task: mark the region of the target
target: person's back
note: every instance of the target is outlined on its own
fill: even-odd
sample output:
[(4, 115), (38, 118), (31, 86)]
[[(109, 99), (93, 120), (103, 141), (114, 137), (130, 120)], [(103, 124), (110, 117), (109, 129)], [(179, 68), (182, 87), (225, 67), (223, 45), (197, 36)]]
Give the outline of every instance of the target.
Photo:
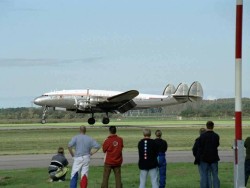
[(111, 135), (104, 141), (103, 146), (103, 151), (105, 154), (105, 164), (112, 165), (116, 165), (118, 166), (122, 164), (123, 160), (122, 154), (123, 146), (123, 139), (117, 135)]
[(68, 165), (68, 161), (64, 155), (64, 149), (61, 147), (58, 148), (58, 153), (52, 157), (51, 162), (48, 168), (48, 172), (50, 176), (51, 180), (49, 181), (64, 181), (65, 179), (66, 174), (68, 170), (67, 165)]
[(63, 166), (67, 166), (68, 165), (68, 161), (64, 155), (60, 153), (57, 154), (52, 157), (52, 160), (55, 160), (61, 162)]
[(75, 155), (73, 156), (78, 157), (86, 155), (89, 155), (90, 151), (93, 147), (97, 147), (97, 143), (89, 136), (85, 134), (79, 134), (74, 137), (73, 138), (70, 142), (69, 144), (70, 146), (74, 146), (75, 148)]
[(247, 137), (244, 143), (244, 147), (246, 148), (245, 165), (244, 163), (245, 169), (245, 186), (247, 186), (248, 181), (250, 174), (250, 137)]
[(199, 153), (198, 148), (200, 144), (200, 135), (206, 132), (206, 129), (204, 128), (200, 128), (199, 133), (199, 138), (198, 136), (195, 140), (195, 142), (192, 148), (193, 156), (195, 157), (194, 164), (198, 164), (199, 166), (200, 160), (200, 151)]
[[(90, 156), (97, 152), (99, 150), (100, 146), (95, 140), (85, 134), (86, 132), (86, 127), (84, 126), (80, 126), (80, 134), (77, 135), (72, 138), (68, 144), (68, 148), (69, 152), (73, 158), (73, 162), (71, 174), (70, 188), (76, 188), (77, 186), (78, 176), (78, 172), (81, 172), (81, 177), (80, 186), (83, 188), (87, 187), (88, 183), (88, 175), (90, 159)], [(73, 149), (74, 147), (75, 151), (74, 153)]]
[[(157, 159), (158, 153), (157, 146), (154, 140), (152, 139), (143, 139), (138, 143), (139, 157), (139, 161), (138, 166), (139, 164), (139, 169), (146, 170), (153, 169), (151, 168), (156, 168), (158, 164)], [(146, 147), (146, 151), (145, 149)]]
[(157, 179), (157, 169), (158, 163), (157, 159), (158, 153), (157, 145), (154, 140), (150, 138), (151, 134), (151, 130), (149, 129), (144, 129), (143, 132), (144, 138), (139, 141), (138, 145), (138, 149), (139, 157), (138, 166), (140, 170), (140, 184), (139, 188), (145, 188), (146, 186), (146, 181), (148, 174), (150, 175), (151, 179), (152, 188), (159, 188), (159, 187)]
[(244, 143), (244, 147), (246, 148), (246, 154), (245, 158), (246, 160), (250, 160), (250, 137), (247, 137)]
[(205, 188), (209, 186), (209, 180), (210, 172), (212, 175), (212, 183), (214, 188), (219, 188), (220, 186), (220, 181), (218, 175), (218, 165), (219, 157), (218, 153), (219, 139), (220, 139), (218, 134), (213, 131), (214, 125), (213, 121), (208, 121), (206, 124), (207, 129), (206, 132), (200, 135), (198, 150), (198, 151), (200, 155), (200, 167), (201, 177), (200, 186), (201, 188)]
[(162, 138), (162, 131), (160, 130), (156, 130), (155, 135), (156, 135), (156, 139), (154, 140), (157, 146), (158, 152), (158, 162), (159, 180), (159, 188), (165, 188), (166, 184), (166, 175), (167, 167), (166, 154), (168, 146), (167, 141), (163, 139)]
[(104, 188), (108, 188), (109, 177), (111, 172), (111, 170), (113, 170), (115, 177), (116, 188), (122, 188), (121, 173), (121, 165), (123, 161), (122, 151), (124, 146), (123, 143), (123, 139), (116, 134), (116, 127), (114, 126), (110, 126), (109, 128), (109, 132), (110, 134), (104, 142), (102, 147), (103, 151), (105, 154), (104, 161), (104, 165), (103, 178), (101, 187)]
[(165, 142), (167, 141), (161, 138), (156, 138), (155, 141), (156, 145), (157, 143), (158, 152), (161, 153), (165, 154), (167, 150), (168, 146), (167, 142)]
[(205, 162), (210, 163), (216, 162), (220, 160), (219, 157), (218, 153), (219, 139), (219, 135), (216, 133), (212, 131), (207, 131), (201, 135), (200, 138), (200, 144), (201, 152), (200, 150), (201, 156), (201, 160)]

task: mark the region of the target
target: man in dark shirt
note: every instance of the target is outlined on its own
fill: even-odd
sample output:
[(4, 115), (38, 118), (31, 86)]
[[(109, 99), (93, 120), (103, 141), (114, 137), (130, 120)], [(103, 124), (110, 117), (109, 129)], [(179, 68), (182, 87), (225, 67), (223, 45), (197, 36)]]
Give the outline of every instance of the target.
[(219, 157), (218, 153), (219, 139), (220, 139), (218, 134), (217, 134), (213, 131), (214, 125), (213, 121), (208, 121), (206, 124), (207, 130), (206, 132), (200, 135), (200, 140), (199, 144), (198, 149), (200, 153), (200, 162), (201, 176), (200, 187), (203, 188), (207, 188), (209, 185), (208, 180), (208, 176), (211, 170), (213, 182), (212, 180), (212, 182), (213, 188), (219, 188), (220, 186), (220, 181), (218, 175), (218, 165)]
[[(201, 180), (201, 176), (202, 178), (201, 173), (200, 158), (200, 152), (198, 150), (200, 140), (200, 136), (197, 138), (196, 139), (192, 149), (193, 155), (195, 157), (194, 164), (197, 165), (198, 165), (198, 169), (200, 176), (200, 182)], [(212, 187), (211, 178), (211, 172), (208, 172), (208, 178), (207, 176), (208, 180), (207, 179), (209, 187), (209, 188)], [(199, 136), (200, 135), (206, 132), (206, 129), (204, 128), (200, 128), (199, 132)]]
[(68, 166), (68, 160), (65, 158), (64, 153), (64, 149), (63, 147), (59, 147), (58, 149), (58, 153), (52, 157), (51, 163), (50, 164), (48, 168), (48, 172), (50, 177), (50, 182), (57, 181), (65, 181), (65, 177), (68, 170), (67, 164)]
[(250, 174), (250, 137), (247, 137), (244, 143), (244, 147), (246, 148), (245, 165), (245, 186), (247, 186), (248, 179)]
[(155, 141), (158, 147), (158, 160), (159, 178), (159, 188), (165, 188), (166, 184), (166, 177), (167, 165), (166, 156), (165, 154), (167, 150), (168, 146), (166, 140), (162, 139), (162, 134), (161, 130), (156, 130), (155, 134), (156, 136), (156, 137)]
[(148, 174), (150, 175), (151, 179), (152, 188), (159, 188), (157, 178), (157, 165), (158, 167), (157, 157), (158, 153), (157, 146), (154, 140), (150, 138), (151, 136), (151, 130), (149, 129), (144, 129), (143, 132), (144, 138), (140, 140), (138, 144), (139, 160), (138, 164), (140, 171), (140, 184), (139, 188), (145, 188), (146, 186), (146, 182)]

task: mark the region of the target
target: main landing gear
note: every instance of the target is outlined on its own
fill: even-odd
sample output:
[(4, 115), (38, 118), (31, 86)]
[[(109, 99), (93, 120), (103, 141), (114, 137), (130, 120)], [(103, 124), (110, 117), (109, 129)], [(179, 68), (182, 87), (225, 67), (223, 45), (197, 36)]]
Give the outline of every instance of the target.
[[(49, 108), (48, 106), (44, 106), (42, 116), (41, 123), (44, 124), (46, 123), (46, 112), (47, 112)], [(108, 114), (108, 112), (106, 112), (106, 116), (103, 117), (102, 122), (102, 123), (106, 125), (109, 124), (110, 120)], [(94, 125), (96, 121), (94, 115), (94, 113), (92, 113), (92, 115), (88, 120), (88, 124), (93, 125)]]
[[(106, 117), (103, 117), (102, 122), (102, 123), (106, 125), (107, 124), (109, 124), (110, 120), (108, 116), (108, 112), (106, 112)], [(90, 125), (94, 125), (96, 121), (95, 120), (93, 112), (92, 115), (88, 120), (88, 122)]]

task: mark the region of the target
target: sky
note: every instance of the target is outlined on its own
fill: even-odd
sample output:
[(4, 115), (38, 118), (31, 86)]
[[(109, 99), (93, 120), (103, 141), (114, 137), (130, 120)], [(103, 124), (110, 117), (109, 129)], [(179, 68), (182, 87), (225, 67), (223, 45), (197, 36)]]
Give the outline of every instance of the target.
[[(181, 82), (191, 85), (193, 81), (198, 81), (203, 85), (204, 99), (235, 98), (235, 34), (236, 0), (207, 0), (203, 1), (195, 0), (109, 0), (85, 0), (0, 0), (0, 108), (21, 107), (32, 107), (34, 98), (50, 91), (69, 89), (99, 89), (121, 91), (136, 89), (141, 93), (154, 94), (162, 94), (163, 90), (168, 83), (176, 86)], [(250, 97), (250, 72), (250, 1), (244, 1), (243, 10), (243, 36), (242, 59), (242, 97)]]

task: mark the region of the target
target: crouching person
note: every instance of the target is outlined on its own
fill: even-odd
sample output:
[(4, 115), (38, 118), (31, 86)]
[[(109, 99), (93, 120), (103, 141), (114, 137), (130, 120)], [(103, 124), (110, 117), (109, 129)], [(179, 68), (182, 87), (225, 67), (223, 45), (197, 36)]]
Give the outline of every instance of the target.
[(50, 164), (48, 168), (49, 177), (50, 177), (49, 181), (51, 182), (58, 181), (65, 181), (65, 179), (68, 169), (67, 164), (68, 166), (68, 161), (64, 155), (64, 149), (63, 147), (59, 147), (58, 149), (58, 153), (52, 157), (51, 163)]

